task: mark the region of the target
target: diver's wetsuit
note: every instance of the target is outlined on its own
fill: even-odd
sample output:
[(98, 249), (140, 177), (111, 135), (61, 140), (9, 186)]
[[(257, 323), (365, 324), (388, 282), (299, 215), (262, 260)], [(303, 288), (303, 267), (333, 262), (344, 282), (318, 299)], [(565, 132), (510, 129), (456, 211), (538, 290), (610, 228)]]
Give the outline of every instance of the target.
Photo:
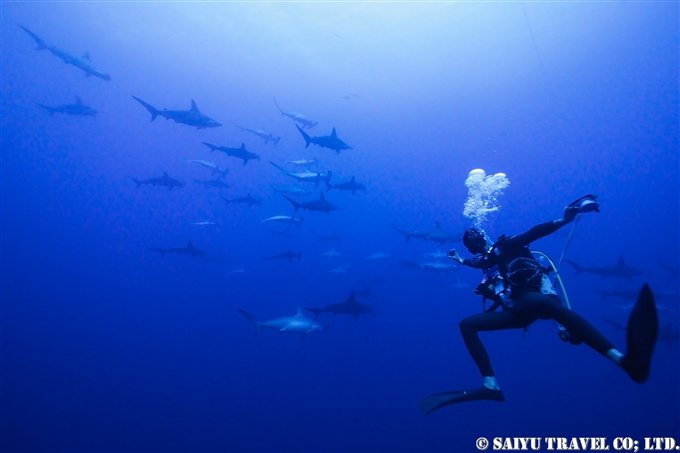
[[(503, 311), (495, 312), (485, 312), (467, 317), (460, 322), (460, 328), (465, 343), (483, 377), (495, 375), (488, 355), (478, 335), (479, 331), (501, 330), (526, 327), (538, 319), (553, 319), (565, 327), (574, 338), (584, 342), (602, 355), (606, 355), (614, 346), (589, 323), (576, 313), (563, 306), (551, 286), (547, 288), (534, 285), (525, 285), (515, 281), (510, 281), (510, 306)], [(527, 258), (535, 262), (528, 248), (530, 243), (556, 231), (562, 225), (556, 222), (548, 222), (535, 226), (526, 232), (515, 236), (501, 238), (488, 252), (462, 261), (464, 265), (485, 270), (497, 266), (501, 275), (507, 276), (509, 264), (517, 258)], [(547, 277), (540, 271), (539, 280), (545, 281)]]

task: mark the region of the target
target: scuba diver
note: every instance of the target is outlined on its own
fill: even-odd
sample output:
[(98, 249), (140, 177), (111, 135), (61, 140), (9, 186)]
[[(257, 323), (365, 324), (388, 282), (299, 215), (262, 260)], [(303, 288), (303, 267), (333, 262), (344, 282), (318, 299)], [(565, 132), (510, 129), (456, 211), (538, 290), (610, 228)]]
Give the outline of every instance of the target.
[(626, 355), (621, 352), (585, 319), (562, 304), (548, 275), (549, 271), (536, 260), (528, 248), (529, 244), (554, 232), (573, 221), (578, 215), (600, 210), (595, 196), (587, 195), (573, 202), (566, 207), (562, 218), (537, 225), (522, 234), (511, 236), (502, 236), (491, 246), (482, 230), (472, 227), (465, 231), (463, 241), (465, 246), (475, 257), (463, 259), (454, 248), (448, 254), (449, 258), (463, 265), (481, 269), (486, 275), (474, 292), (493, 302), (489, 310), (461, 319), (460, 328), (465, 345), (482, 375), (483, 385), (475, 389), (453, 391), (433, 394), (421, 401), (421, 408), (426, 414), (450, 404), (474, 400), (505, 401), (504, 396), (497, 382), (488, 354), (477, 333), (483, 331), (526, 328), (538, 319), (552, 319), (560, 324), (560, 338), (575, 344), (584, 343), (622, 368), (635, 382), (642, 383), (648, 379), (651, 358), (658, 330), (658, 321), (654, 299), (648, 284), (643, 286), (628, 323)]

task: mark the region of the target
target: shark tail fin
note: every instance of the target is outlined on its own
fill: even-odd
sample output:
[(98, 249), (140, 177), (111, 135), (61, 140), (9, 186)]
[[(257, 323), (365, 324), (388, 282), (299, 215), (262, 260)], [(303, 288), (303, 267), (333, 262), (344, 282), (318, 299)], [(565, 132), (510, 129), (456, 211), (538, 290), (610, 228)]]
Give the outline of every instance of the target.
[(305, 307), (305, 311), (306, 310), (314, 314), (314, 319), (317, 319), (321, 313), (322, 311), (322, 309), (321, 308), (309, 307)]
[(326, 191), (328, 191), (335, 187), (330, 183), (329, 179), (325, 179), (324, 182), (326, 186)]
[(218, 147), (210, 143), (206, 142), (202, 142), (202, 144), (203, 144), (209, 148), (211, 152), (215, 151), (217, 148)]
[(585, 268), (579, 264), (573, 261), (569, 260), (564, 260), (572, 266), (577, 274), (579, 274), (585, 270)]
[(36, 49), (37, 50), (47, 49), (48, 47), (45, 41), (44, 41), (34, 33), (30, 30), (22, 25), (19, 24), (20, 29), (21, 28), (35, 41), (37, 46)]
[(255, 331), (255, 335), (259, 334), (260, 328), (260, 326), (255, 317), (250, 313), (245, 310), (238, 308), (238, 312), (248, 319), (251, 323), (252, 324)]
[(301, 203), (300, 203), (284, 194), (283, 196), (291, 203), (294, 208), (295, 212), (297, 212), (301, 206)]
[(55, 112), (55, 111), (53, 108), (43, 104), (38, 103), (37, 105), (42, 108), (50, 114), (51, 117)]
[(277, 109), (278, 109), (282, 116), (285, 116), (283, 111), (279, 106), (277, 102), (276, 98), (273, 98), (274, 103)]
[(286, 173), (286, 170), (282, 167), (272, 161), (269, 161), (271, 165), (272, 165), (276, 168), (280, 170), (281, 172)]
[(140, 180), (134, 177), (130, 176), (129, 178), (135, 183), (137, 188), (141, 187), (142, 183)]
[(304, 130), (297, 125), (296, 126), (296, 127), (302, 135), (304, 139), (306, 144), (305, 147), (306, 148), (312, 143), (312, 139), (311, 138), (308, 134), (303, 131)]
[(136, 100), (143, 106), (144, 106), (151, 115), (151, 121), (155, 120), (159, 113), (159, 110), (154, 107), (150, 104), (133, 95), (132, 97)]
[(397, 231), (404, 237), (405, 241), (405, 242), (409, 242), (410, 238), (411, 238), (411, 234), (405, 231), (400, 229), (400, 228), (395, 227), (393, 228)]

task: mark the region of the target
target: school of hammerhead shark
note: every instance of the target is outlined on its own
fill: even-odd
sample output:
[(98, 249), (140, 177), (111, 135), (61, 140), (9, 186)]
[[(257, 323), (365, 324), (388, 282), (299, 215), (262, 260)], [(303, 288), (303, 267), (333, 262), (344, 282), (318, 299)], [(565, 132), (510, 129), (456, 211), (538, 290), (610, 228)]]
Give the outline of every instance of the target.
[[(370, 305), (358, 301), (357, 298), (371, 294), (369, 288), (361, 291), (352, 291), (345, 301), (320, 307), (298, 308), (294, 315), (262, 321), (243, 309), (237, 310), (253, 324), (256, 334), (262, 327), (303, 336), (328, 328), (317, 320), (322, 313), (351, 316), (355, 319), (374, 311)], [(323, 172), (312, 170), (316, 160), (299, 159), (286, 161), (284, 166), (271, 161), (269, 163), (284, 175), (302, 183), (313, 183), (316, 189), (322, 183), (328, 192), (333, 189), (355, 194), (367, 189), (353, 177), (347, 181), (332, 183), (332, 171)], [(311, 193), (298, 185), (275, 188), (289, 202), (294, 210), (293, 215), (275, 215), (264, 219), (261, 223), (289, 228), (302, 226), (303, 218), (297, 214), (302, 211), (329, 213), (339, 208), (321, 193), (316, 199), (301, 202), (300, 197)], [(274, 98), (274, 105), (281, 115), (291, 120), (304, 140), (305, 149), (312, 145), (339, 153), (354, 149), (339, 137), (335, 128), (327, 135), (312, 136), (309, 131), (317, 126), (317, 122), (300, 113), (282, 109)], [(223, 125), (201, 112), (193, 99), (189, 110), (172, 110), (154, 107), (151, 103), (133, 95), (134, 99), (151, 115), (151, 121), (159, 117), (199, 129), (219, 127)], [(109, 81), (111, 76), (93, 65), (89, 53), (79, 57), (48, 43), (28, 28), (18, 25), (22, 30), (30, 36), (37, 46), (36, 50), (43, 50), (81, 71), (87, 76)], [(413, 238), (433, 242), (439, 246), (460, 240), (461, 234), (450, 234), (436, 222), (433, 228), (419, 230), (395, 228), (407, 241)], [(620, 259), (615, 265), (600, 267), (586, 267), (567, 260), (578, 273), (585, 272), (603, 277), (629, 279), (643, 273)], [(404, 261), (398, 263), (406, 267), (435, 272), (446, 272), (457, 268), (446, 257), (446, 253), (438, 250), (427, 255), (429, 260), (424, 262)], [(223, 144), (201, 142), (211, 153), (215, 151), (243, 162), (244, 167), (252, 160), (260, 161), (260, 155), (247, 149), (244, 143), (234, 147)], [(229, 171), (210, 160), (194, 159), (187, 162), (206, 168), (215, 178), (208, 180), (193, 179), (195, 183), (218, 189), (226, 189), (231, 187), (223, 180)], [(79, 116), (94, 116), (98, 112), (76, 96), (74, 103), (54, 106), (37, 104), (51, 115), (56, 113)], [(129, 177), (137, 187), (147, 185), (169, 189), (182, 188), (185, 184), (164, 172), (160, 175), (143, 179)], [(155, 247), (150, 249), (162, 255), (172, 254), (196, 257), (208, 254), (189, 241), (186, 245), (177, 247)], [(240, 130), (263, 139), (265, 144), (277, 145), (282, 138), (264, 130), (235, 126)], [(251, 207), (260, 205), (261, 200), (249, 194), (241, 197), (222, 198), (227, 204), (238, 203)], [(600, 295), (604, 298), (635, 299), (636, 291), (605, 291)], [(289, 250), (267, 258), (294, 261), (302, 259), (301, 252)], [(675, 343), (679, 337), (677, 329), (668, 326), (660, 334), (660, 339)], [(679, 300), (679, 294), (655, 292), (657, 299)], [(390, 258), (390, 254), (376, 252), (364, 258), (371, 260)], [(341, 255), (334, 248), (322, 255), (333, 258)], [(623, 328), (615, 321), (606, 319), (615, 329)], [(678, 268), (663, 268), (677, 277)], [(329, 272), (345, 273), (347, 268), (339, 267)], [(197, 222), (196, 225), (208, 225), (213, 222)]]

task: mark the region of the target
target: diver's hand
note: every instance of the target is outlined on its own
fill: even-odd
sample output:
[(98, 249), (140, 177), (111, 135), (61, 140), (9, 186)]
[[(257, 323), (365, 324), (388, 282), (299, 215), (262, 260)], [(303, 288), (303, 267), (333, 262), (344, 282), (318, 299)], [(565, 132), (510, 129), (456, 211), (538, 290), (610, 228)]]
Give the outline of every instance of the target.
[(581, 211), (579, 207), (577, 206), (567, 206), (564, 210), (563, 218), (561, 219), (563, 224), (571, 223)]
[(447, 257), (459, 263), (462, 263), (463, 261), (459, 254), (458, 253), (455, 249), (452, 249), (447, 253)]

